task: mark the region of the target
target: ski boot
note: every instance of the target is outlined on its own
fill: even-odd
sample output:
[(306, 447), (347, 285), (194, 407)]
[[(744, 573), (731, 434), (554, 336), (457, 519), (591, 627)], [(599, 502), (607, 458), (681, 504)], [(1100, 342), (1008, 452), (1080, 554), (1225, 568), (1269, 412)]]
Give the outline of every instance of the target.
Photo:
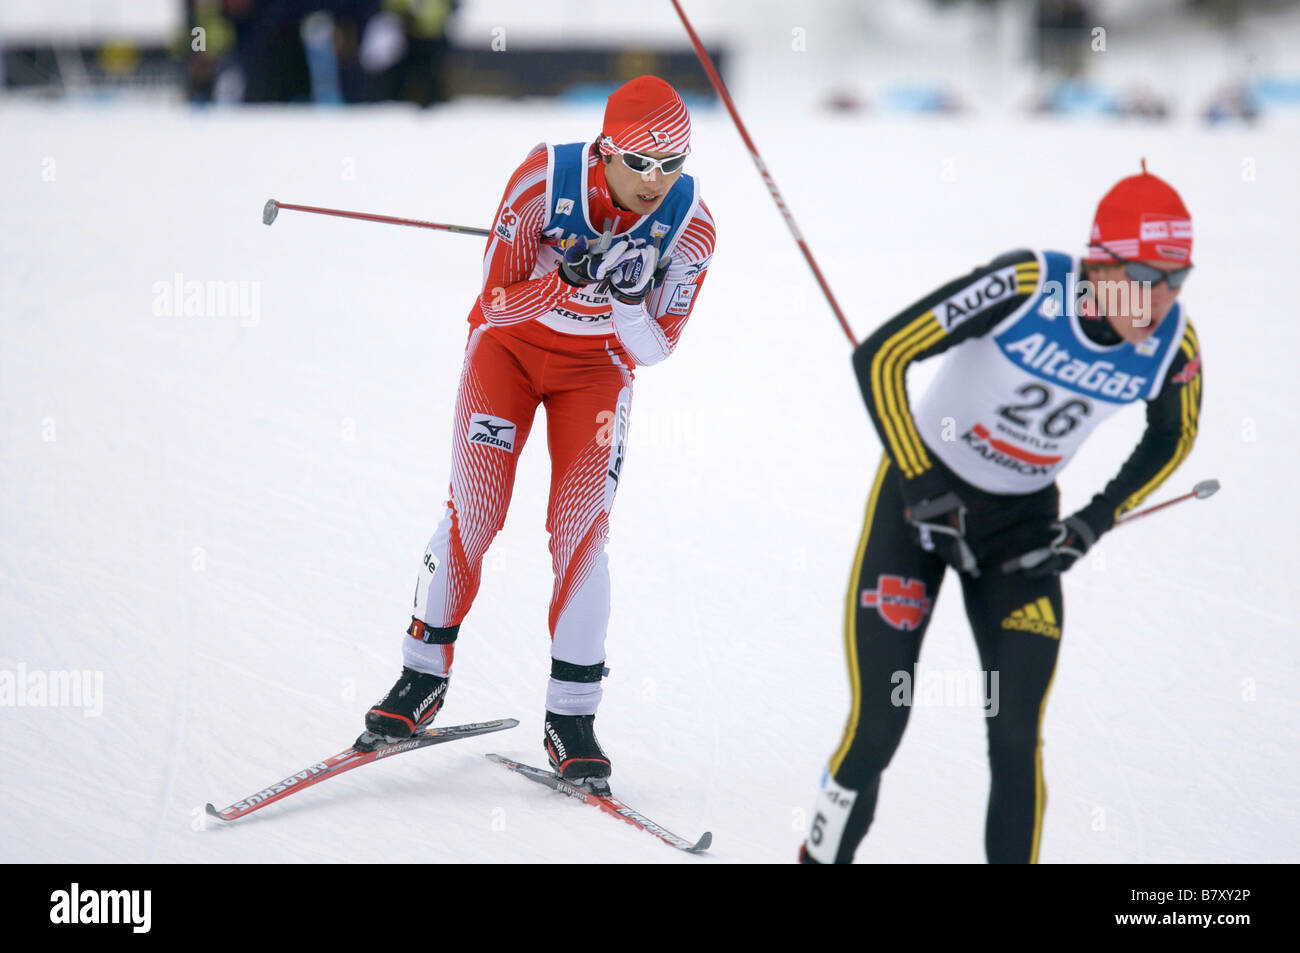
[(544, 746), (549, 763), (558, 775), (571, 783), (584, 785), (599, 793), (607, 794), (609, 790), (607, 779), (612, 771), (610, 762), (600, 746), (594, 731), (594, 715), (560, 715), (547, 710), (545, 720)]
[(365, 730), (353, 745), (357, 750), (366, 751), (383, 744), (396, 742), (410, 738), (415, 732), (431, 723), (445, 700), (449, 677), (423, 673), (404, 667), (398, 680), (389, 692), (365, 714)]

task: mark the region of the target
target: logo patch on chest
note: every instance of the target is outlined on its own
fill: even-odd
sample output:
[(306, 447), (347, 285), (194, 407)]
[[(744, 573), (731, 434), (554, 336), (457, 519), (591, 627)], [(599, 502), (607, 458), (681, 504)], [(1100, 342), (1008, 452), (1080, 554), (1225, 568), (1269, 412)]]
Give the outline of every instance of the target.
[(981, 424), (977, 423), (962, 436), (961, 441), (990, 462), (1026, 476), (1035, 476), (1047, 474), (1062, 459), (1062, 455), (1047, 455), (1034, 453), (1012, 443), (992, 436), (991, 432)]
[(1044, 334), (1035, 332), (1010, 343), (998, 342), (1006, 356), (1017, 363), (1036, 372), (1038, 376), (1054, 379), (1070, 386), (1077, 391), (1098, 395), (1120, 403), (1132, 401), (1138, 397), (1149, 380), (1145, 377), (1132, 375), (1119, 370), (1113, 362), (1101, 359), (1086, 361), (1072, 355), (1068, 349), (1047, 338)]

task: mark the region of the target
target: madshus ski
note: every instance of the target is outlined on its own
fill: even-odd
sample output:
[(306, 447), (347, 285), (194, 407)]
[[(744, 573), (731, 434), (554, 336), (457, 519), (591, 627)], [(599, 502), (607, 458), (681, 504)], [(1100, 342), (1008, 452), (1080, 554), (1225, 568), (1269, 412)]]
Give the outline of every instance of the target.
[(429, 746), (512, 728), (519, 724), (518, 719), (508, 718), (484, 722), (423, 729), (408, 739), (379, 745), (366, 751), (351, 747), (322, 762), (318, 762), (280, 781), (242, 799), (218, 811), (211, 802), (206, 805), (207, 814), (225, 821), (237, 820), (287, 796), (358, 767), (384, 758)]
[(608, 815), (619, 818), (639, 829), (648, 832), (673, 847), (691, 853), (700, 853), (710, 848), (712, 837), (711, 832), (705, 832), (694, 844), (674, 834), (628, 806), (613, 796), (606, 784), (600, 789), (569, 782), (550, 771), (543, 770), (490, 752), (486, 757), (528, 779), (573, 798), (596, 807)]

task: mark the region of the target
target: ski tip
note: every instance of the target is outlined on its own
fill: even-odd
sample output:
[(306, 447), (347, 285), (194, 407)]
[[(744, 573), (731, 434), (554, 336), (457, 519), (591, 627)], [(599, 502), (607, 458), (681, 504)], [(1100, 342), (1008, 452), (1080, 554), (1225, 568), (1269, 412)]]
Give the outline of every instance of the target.
[(689, 849), (689, 852), (696, 853), (701, 853), (707, 850), (711, 846), (712, 840), (712, 836), (711, 832), (706, 831), (699, 839), (695, 845)]
[(263, 223), (269, 226), (274, 222), (278, 214), (279, 206), (277, 200), (269, 199), (266, 203), (263, 210)]
[(224, 821), (225, 819), (215, 808), (211, 802), (206, 803), (206, 813), (211, 816), (220, 819)]
[(512, 728), (518, 726), (521, 722), (515, 718), (507, 718), (499, 720), (503, 728)]

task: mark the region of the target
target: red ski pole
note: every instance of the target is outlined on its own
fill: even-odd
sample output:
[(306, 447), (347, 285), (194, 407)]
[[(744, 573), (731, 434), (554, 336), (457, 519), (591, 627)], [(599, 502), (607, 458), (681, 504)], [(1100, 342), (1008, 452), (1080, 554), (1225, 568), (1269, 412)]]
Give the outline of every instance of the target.
[(1125, 524), (1191, 498), (1204, 499), (1214, 494), (1221, 486), (1215, 478), (1198, 482), (1190, 492), (1145, 509), (1128, 514), (1116, 521), (1116, 525)]
[(762, 178), (784, 219), (795, 241), (805, 258), (851, 345), (856, 348), (857, 342), (842, 311), (839, 306), (785, 202), (738, 113), (715, 66), (691, 25), (678, 0), (672, 0), (673, 5), (679, 15), (699, 59), (714, 88), (729, 112)]
[[(1116, 521), (1115, 526), (1123, 525), (1188, 499), (1204, 499), (1214, 494), (1221, 487), (1217, 479), (1208, 479), (1197, 483), (1190, 492), (1145, 509), (1128, 514)], [(1051, 547), (1043, 547), (1002, 563), (1001, 569), (1003, 573), (1011, 573), (1019, 570), (1030, 569), (1052, 557)]]
[(269, 226), (276, 220), (279, 210), (286, 209), (391, 224), (440, 230), (483, 237), (489, 237), (491, 233), (488, 229), (450, 224), (446, 224), (368, 213), (286, 203), (271, 199), (266, 202), (263, 212), (263, 223)]

